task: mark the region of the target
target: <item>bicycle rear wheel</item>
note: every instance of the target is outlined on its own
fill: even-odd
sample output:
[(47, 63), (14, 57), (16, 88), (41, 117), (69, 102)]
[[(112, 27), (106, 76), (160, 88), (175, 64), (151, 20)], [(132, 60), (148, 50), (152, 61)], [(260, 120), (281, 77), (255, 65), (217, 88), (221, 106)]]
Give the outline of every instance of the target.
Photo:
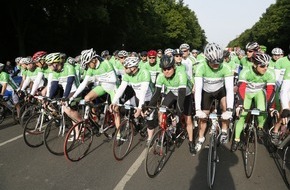
[(153, 136), (151, 141), (147, 148), (147, 151), (145, 161), (145, 170), (148, 177), (152, 178), (159, 174), (168, 159), (169, 155), (169, 150), (170, 146), (169, 139), (170, 138), (163, 129), (159, 129)]
[(116, 160), (122, 160), (128, 153), (132, 144), (134, 133), (134, 125), (127, 119), (121, 123), (121, 124), (119, 128), (118, 128), (114, 137), (113, 148), (113, 153)]
[(92, 143), (93, 137), (93, 130), (92, 130), (90, 122), (86, 121), (83, 121), (79, 122), (69, 129), (64, 142), (64, 149), (63, 149), (65, 157), (70, 161), (75, 162), (80, 160), (86, 155), (89, 150)]
[(27, 145), (31, 147), (38, 147), (42, 145), (43, 143), (43, 134), (46, 127), (48, 123), (48, 120), (47, 115), (44, 114), (39, 112), (33, 115), (26, 121), (23, 134), (24, 140)]
[(247, 131), (244, 133), (245, 137), (245, 142), (244, 146), (242, 150), (243, 152), (243, 156), (245, 171), (247, 178), (250, 178), (252, 175), (253, 174), (256, 162), (257, 154), (257, 137), (256, 130), (255, 128), (251, 129), (247, 128), (250, 126), (247, 126), (245, 130)]
[(66, 135), (69, 129), (72, 125), (72, 122), (66, 123), (66, 126), (63, 126), (62, 118), (56, 118), (52, 120), (51, 120), (48, 125), (44, 133), (44, 143), (49, 152), (56, 155), (62, 155), (64, 154), (63, 150), (63, 146)]
[(215, 135), (211, 135), (210, 140), (209, 148), (208, 153), (207, 173), (207, 180), (209, 188), (212, 189), (214, 184), (216, 171), (216, 165), (218, 161), (217, 150), (217, 140)]

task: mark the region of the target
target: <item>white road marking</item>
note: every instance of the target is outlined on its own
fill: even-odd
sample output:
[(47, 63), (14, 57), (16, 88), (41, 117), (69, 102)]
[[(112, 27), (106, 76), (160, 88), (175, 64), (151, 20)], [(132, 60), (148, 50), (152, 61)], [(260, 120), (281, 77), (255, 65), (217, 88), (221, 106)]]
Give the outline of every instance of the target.
[(134, 163), (129, 169), (122, 179), (119, 182), (114, 189), (115, 190), (120, 190), (124, 189), (124, 188), (126, 184), (131, 178), (141, 165), (143, 161), (145, 158), (146, 153), (147, 149), (145, 148), (141, 154)]
[(22, 133), (21, 135), (15, 137), (2, 143), (0, 143), (0, 147), (6, 144), (16, 140), (22, 137), (23, 137)]

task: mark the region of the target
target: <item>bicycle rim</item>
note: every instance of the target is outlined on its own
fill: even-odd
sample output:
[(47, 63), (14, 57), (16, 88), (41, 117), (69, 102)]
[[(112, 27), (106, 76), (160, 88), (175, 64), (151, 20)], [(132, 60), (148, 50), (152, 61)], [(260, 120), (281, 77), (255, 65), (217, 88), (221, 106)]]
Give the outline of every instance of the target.
[(288, 186), (290, 182), (290, 151), (288, 146), (285, 150), (283, 160), (283, 167), (282, 167), (284, 174), (286, 181), (287, 179)]
[(58, 118), (50, 121), (44, 133), (44, 143), (49, 152), (56, 155), (63, 155), (63, 146), (66, 135), (66, 134), (68, 130), (69, 129), (64, 126), (62, 128), (61, 119), (62, 118)]
[(75, 162), (80, 160), (86, 155), (89, 150), (92, 143), (93, 137), (93, 132), (91, 126), (90, 128), (90, 124), (85, 121), (81, 121), (70, 128), (65, 138), (64, 145), (64, 154), (66, 158), (70, 161)]
[(161, 171), (164, 165), (167, 160), (166, 158), (168, 153), (169, 147), (168, 136), (167, 136), (165, 131), (161, 129), (159, 129), (153, 136), (151, 141), (147, 148), (147, 151), (145, 161), (145, 170), (148, 177), (152, 178), (159, 174)]
[(128, 120), (124, 120), (126, 121), (122, 122), (114, 137), (113, 150), (113, 154), (116, 160), (122, 160), (128, 153), (132, 144), (134, 133), (134, 127), (132, 123)]
[(253, 174), (256, 161), (257, 155), (257, 137), (256, 130), (254, 129), (249, 130), (249, 128), (246, 133), (246, 139), (245, 137), (246, 142), (245, 146), (243, 150), (243, 157), (244, 161), (245, 171), (247, 178), (250, 178), (252, 175)]
[(212, 136), (211, 134), (209, 147), (208, 154), (207, 172), (207, 180), (209, 188), (212, 189), (214, 182), (215, 178), (216, 166), (218, 160), (217, 155), (217, 151), (216, 138), (213, 134)]
[(49, 121), (45, 119), (46, 115), (42, 115), (42, 113), (37, 113), (33, 115), (26, 121), (23, 134), (24, 140), (27, 145), (31, 147), (38, 147), (42, 145), (43, 143), (43, 134), (48, 122)]

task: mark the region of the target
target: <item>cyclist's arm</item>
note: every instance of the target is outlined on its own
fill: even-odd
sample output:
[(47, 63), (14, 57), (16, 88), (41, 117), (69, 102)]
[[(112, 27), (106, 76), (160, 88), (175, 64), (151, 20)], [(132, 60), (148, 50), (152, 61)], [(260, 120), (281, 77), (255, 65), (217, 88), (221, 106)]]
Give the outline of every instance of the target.
[(22, 85), (21, 90), (24, 91), (30, 83), (30, 77), (27, 76), (24, 81)]
[(201, 110), (201, 103), (203, 83), (203, 78), (201, 77), (195, 77), (195, 109), (197, 110)]
[(65, 90), (63, 96), (63, 98), (67, 98), (69, 95), (73, 84), (75, 80), (75, 76), (69, 76), (67, 79), (66, 89)]
[(8, 82), (3, 83), (5, 82), (1, 83), (2, 87), (1, 94), (3, 96), (6, 90), (8, 84), (6, 83)]
[(141, 92), (145, 92), (143, 93), (142, 93), (141, 97), (139, 99), (139, 103), (138, 108), (140, 108), (141, 109), (143, 104), (145, 103), (145, 99), (146, 93), (149, 87), (149, 82), (142, 82), (141, 85)]
[(247, 83), (245, 82), (239, 82), (238, 85), (238, 91), (237, 93), (239, 101), (239, 105), (243, 105), (244, 100), (245, 96), (245, 94)]
[(230, 77), (225, 77), (225, 82), (226, 94), (226, 98), (227, 108), (233, 109), (234, 95), (234, 91), (233, 87), (234, 81), (234, 77), (232, 76), (228, 76)]
[(155, 90), (149, 104), (149, 106), (156, 106), (158, 101), (160, 97), (162, 88), (158, 86), (157, 87), (156, 85)]
[(53, 98), (53, 96), (57, 90), (58, 89), (58, 85), (59, 81), (52, 81), (51, 83), (51, 87), (50, 92), (48, 97), (51, 99)]
[(272, 108), (274, 100), (275, 94), (275, 85), (273, 84), (267, 84), (266, 89), (266, 99), (268, 104), (268, 108)]
[(35, 92), (37, 89), (43, 77), (43, 72), (39, 72), (37, 75), (37, 76), (34, 82), (32, 87), (31, 92), (30, 94), (33, 95), (35, 94)]
[(177, 106), (178, 110), (177, 110), (179, 115), (181, 115), (183, 113), (184, 109), (184, 102), (186, 94), (186, 88), (179, 88), (178, 91)]
[(121, 96), (122, 96), (128, 84), (128, 82), (126, 81), (122, 81), (121, 84), (117, 90), (117, 91), (112, 102), (112, 104), (116, 104)]
[(74, 93), (72, 97), (75, 98), (83, 91), (89, 82), (90, 76), (88, 75), (86, 75), (84, 79), (77, 89), (75, 93)]
[(280, 98), (282, 109), (289, 109), (289, 102), (288, 93), (290, 90), (290, 80), (283, 80), (283, 81), (280, 92)]

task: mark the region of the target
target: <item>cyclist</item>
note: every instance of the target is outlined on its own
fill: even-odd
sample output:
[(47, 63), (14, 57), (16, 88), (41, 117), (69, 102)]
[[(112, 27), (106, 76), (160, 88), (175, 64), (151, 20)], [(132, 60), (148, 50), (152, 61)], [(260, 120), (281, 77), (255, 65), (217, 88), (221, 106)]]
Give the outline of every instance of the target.
[[(268, 68), (270, 60), (270, 56), (264, 53), (256, 52), (252, 59), (254, 63), (252, 67), (249, 67), (242, 70), (239, 76), (238, 89), (238, 95), (239, 99), (238, 101), (238, 105), (236, 109), (236, 113), (239, 114), (241, 108), (249, 109), (251, 108), (252, 100), (254, 100), (256, 106), (259, 110), (264, 111), (268, 108), (271, 112), (275, 93), (275, 74), (274, 70)], [(235, 134), (235, 138), (231, 146), (231, 151), (236, 151), (240, 140), (240, 135), (243, 129), (243, 128), (247, 114), (247, 112), (242, 112), (236, 126)], [(258, 116), (258, 126), (257, 133), (260, 138), (263, 134), (262, 130), (266, 119), (266, 114), (262, 114)]]
[(281, 59), (279, 58), (283, 57), (284, 53), (282, 49), (277, 47), (275, 48), (273, 48), (272, 52), (271, 50), (272, 56), (272, 57), (270, 61), (269, 68), (274, 69), (275, 67), (275, 65), (278, 59)]
[[(17, 112), (17, 119), (19, 119), (20, 114), (20, 110), (19, 99), (16, 93), (15, 92), (18, 88), (18, 87), (9, 74), (4, 71), (4, 66), (6, 66), (2, 63), (0, 63), (0, 83), (2, 87), (1, 90), (0, 95), (0, 99), (4, 98), (2, 97), (4, 96), (8, 96), (10, 99), (12, 96), (13, 104), (15, 105)], [(29, 58), (22, 58), (22, 62), (24, 63), (29, 62)]]
[(148, 70), (150, 74), (151, 78), (151, 84), (153, 84), (153, 88), (156, 82), (156, 79), (158, 75), (161, 71), (161, 69), (159, 65), (159, 62), (157, 62), (157, 52), (154, 50), (149, 50), (147, 54), (148, 58), (148, 62), (143, 65), (138, 66), (140, 67), (140, 68)]
[(183, 52), (179, 49), (175, 49), (172, 54), (173, 54), (176, 68), (176, 70), (180, 70), (180, 69), (184, 71), (185, 72), (186, 72), (186, 68), (182, 63), (182, 58)]
[(139, 65), (139, 67), (143, 67), (148, 61), (147, 55), (147, 51), (142, 51), (140, 54), (141, 59)]
[[(96, 98), (101, 96), (107, 93), (110, 95), (111, 101), (114, 97), (117, 89), (117, 78), (114, 70), (112, 66), (108, 60), (104, 60), (99, 56), (98, 56), (93, 48), (86, 50), (82, 51), (81, 56), (81, 64), (82, 68), (87, 68), (86, 76), (73, 95), (70, 99), (70, 102), (81, 94), (87, 85), (91, 83), (95, 83), (95, 86), (84, 98), (86, 102), (95, 100)], [(68, 113), (74, 118), (81, 120), (81, 117), (77, 111), (71, 109)]]
[[(192, 86), (190, 81), (189, 81), (185, 70), (181, 69), (177, 70), (174, 58), (172, 56), (168, 56), (164, 55), (160, 61), (160, 65), (162, 72), (157, 78), (155, 90), (152, 98), (149, 104), (151, 106), (156, 106), (158, 101), (161, 94), (162, 87), (165, 86), (165, 92), (164, 98), (161, 104), (170, 107), (176, 103), (176, 108), (180, 118), (184, 113), (186, 123), (189, 141), (189, 150), (192, 155), (196, 154), (194, 141), (193, 140), (193, 132), (192, 111), (193, 107), (192, 106), (192, 101), (191, 90)], [(160, 122), (162, 120), (159, 118)], [(153, 129), (151, 132), (153, 133)]]
[(233, 87), (233, 73), (231, 69), (227, 64), (223, 64), (223, 51), (218, 44), (214, 43), (208, 43), (204, 50), (204, 54), (206, 58), (207, 63), (198, 65), (196, 70), (195, 81), (195, 103), (196, 115), (199, 119), (199, 137), (195, 148), (197, 152), (200, 150), (206, 138), (204, 137), (207, 124), (206, 118), (207, 118), (210, 111), (211, 105), (214, 99), (218, 99), (220, 101), (222, 114), (222, 131), (220, 139), (222, 143), (226, 142), (228, 137), (227, 136), (228, 120), (232, 117), (233, 103), (234, 98)]
[(252, 60), (252, 56), (261, 49), (260, 48), (260, 47), (258, 43), (256, 42), (249, 42), (246, 46), (246, 56), (241, 59), (241, 64), (243, 68), (251, 67), (253, 65)]
[[(127, 57), (124, 61), (125, 73), (123, 77), (122, 81), (114, 97), (110, 106), (110, 110), (114, 111), (116, 128), (119, 128), (121, 119), (120, 116), (119, 108), (117, 104), (121, 96), (125, 93), (126, 100), (125, 98), (124, 102), (125, 102), (135, 96), (135, 100), (137, 108), (135, 114), (134, 112), (134, 117), (137, 118), (141, 113), (141, 109), (145, 102), (149, 102), (152, 96), (152, 92), (149, 86), (151, 81), (150, 74), (148, 70), (144, 69), (138, 67), (139, 62), (139, 58), (137, 57)], [(134, 93), (129, 94), (127, 90), (125, 92), (125, 90), (127, 86), (131, 86), (134, 92)], [(149, 138), (149, 141), (153, 134), (153, 131), (151, 134), (151, 127), (148, 126), (148, 140)], [(120, 138), (120, 134), (118, 134), (117, 138)]]
[(116, 72), (116, 75), (121, 79), (125, 73), (123, 63), (124, 65), (124, 61), (128, 56), (128, 52), (124, 50), (120, 50), (122, 51), (119, 51), (117, 55), (118, 57), (118, 59), (113, 66)]

